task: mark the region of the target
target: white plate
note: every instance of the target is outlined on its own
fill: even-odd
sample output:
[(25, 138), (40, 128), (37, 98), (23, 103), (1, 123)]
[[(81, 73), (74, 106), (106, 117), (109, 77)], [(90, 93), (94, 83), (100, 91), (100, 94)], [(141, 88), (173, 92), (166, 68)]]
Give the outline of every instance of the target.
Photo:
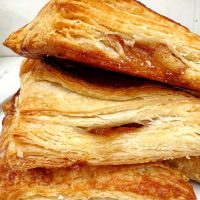
[[(19, 67), (22, 60), (22, 58), (20, 57), (3, 57), (5, 58), (0, 57), (0, 87), (1, 85), (0, 94), (0, 105), (15, 93), (19, 88)], [(197, 196), (197, 199), (200, 200), (200, 185), (196, 183), (192, 182), (192, 184), (194, 188), (194, 190)], [(1, 122), (3, 118), (3, 114), (1, 108), (0, 110), (0, 120)], [(1, 124), (0, 126), (0, 131), (1, 129)]]

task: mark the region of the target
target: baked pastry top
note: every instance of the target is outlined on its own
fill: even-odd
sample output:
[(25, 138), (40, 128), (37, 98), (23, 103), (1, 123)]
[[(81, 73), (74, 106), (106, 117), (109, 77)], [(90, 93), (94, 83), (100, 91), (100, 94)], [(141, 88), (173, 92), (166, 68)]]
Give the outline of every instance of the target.
[(152, 11), (140, 3), (133, 0), (101, 0), (97, 1), (89, 0), (51, 0), (39, 13), (37, 17), (29, 24), (9, 36), (4, 44), (20, 55), (31, 58), (40, 58), (45, 56), (49, 56), (76, 61), (88, 64), (92, 66), (120, 72), (159, 81), (173, 85), (200, 91), (200, 37), (191, 32), (186, 28)]
[[(200, 123), (199, 119), (200, 103), (199, 99), (188, 93), (180, 90), (177, 90), (141, 79), (130, 77), (112, 72), (88, 68), (85, 66), (75, 66), (71, 63), (63, 68), (56, 64), (47, 64), (40, 60), (25, 60), (21, 69), (21, 88), (19, 96), (15, 98), (15, 106), (5, 119), (3, 125), (4, 129), (1, 138), (1, 145), (5, 153), (12, 168), (22, 169), (39, 167), (52, 168), (71, 166), (77, 163), (88, 163), (91, 165), (104, 165), (135, 164), (183, 157), (188, 156), (198, 156), (200, 151)], [(5, 105), (5, 113), (8, 110)]]
[(34, 169), (23, 171), (11, 170), (5, 159), (3, 157), (0, 164), (0, 200), (69, 200), (109, 200), (171, 200), (195, 200), (196, 198), (191, 185), (187, 181), (187, 179), (175, 170), (168, 167), (160, 163), (135, 165), (117, 166), (101, 166), (97, 167), (81, 166), (75, 166), (72, 168), (62, 168), (53, 170), (41, 168)]

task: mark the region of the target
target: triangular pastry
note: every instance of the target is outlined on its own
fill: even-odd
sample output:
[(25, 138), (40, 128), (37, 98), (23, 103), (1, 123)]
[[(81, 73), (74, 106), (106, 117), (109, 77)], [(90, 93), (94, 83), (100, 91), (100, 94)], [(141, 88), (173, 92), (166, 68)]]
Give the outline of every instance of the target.
[[(200, 100), (194, 96), (186, 92), (143, 80), (111, 72), (89, 68), (85, 66), (75, 66), (71, 63), (63, 70), (56, 64), (47, 64), (43, 61), (39, 60), (25, 60), (21, 69), (21, 88), (19, 96), (17, 97), (11, 114), (5, 119), (3, 124), (4, 128), (1, 138), (1, 145), (11, 167), (21, 169), (41, 167), (50, 168), (56, 168), (70, 166), (79, 163), (86, 163), (92, 165), (111, 165), (134, 164), (164, 160), (189, 156), (196, 156), (200, 155), (200, 122), (199, 118), (200, 112)], [(6, 113), (8, 109), (4, 108)]]
[(136, 1), (132, 0), (127, 1), (123, 0), (51, 0), (39, 13), (37, 17), (29, 24), (9, 36), (4, 44), (20, 55), (31, 58), (40, 58), (46, 56), (50, 56), (59, 58), (72, 60), (88, 64), (92, 66), (142, 77), (194, 90), (200, 91), (200, 37), (191, 32), (186, 28), (169, 19), (158, 14)]

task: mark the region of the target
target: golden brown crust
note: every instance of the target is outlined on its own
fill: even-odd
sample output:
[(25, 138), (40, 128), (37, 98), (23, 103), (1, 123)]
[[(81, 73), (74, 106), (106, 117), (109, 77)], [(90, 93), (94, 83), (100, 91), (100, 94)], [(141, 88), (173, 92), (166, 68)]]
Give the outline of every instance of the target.
[(135, 199), (140, 200), (144, 199), (151, 200), (171, 200), (175, 199), (194, 200), (196, 199), (195, 195), (191, 186), (183, 176), (176, 171), (160, 163), (137, 165), (96, 167), (82, 166), (75, 166), (72, 168), (62, 168), (54, 170), (43, 169), (41, 168), (24, 171), (11, 170), (8, 165), (5, 159), (2, 159), (0, 166), (0, 199), (5, 200), (17, 200), (24, 199), (28, 200), (44, 198), (51, 199), (65, 199), (69, 198), (74, 200), (83, 199), (91, 200), (91, 199), (96, 198), (118, 200), (125, 200), (123, 199), (131, 200)]
[(172, 166), (178, 169), (188, 177), (192, 180), (196, 181), (200, 183), (200, 157), (189, 157), (191, 158), (186, 159), (188, 158), (182, 158), (169, 161), (168, 163)]
[(36, 58), (40, 58), (47, 55), (64, 59), (68, 59), (88, 64), (92, 66), (147, 78), (178, 86), (200, 91), (200, 63), (200, 37), (192, 33), (187, 29), (152, 11), (136, 1), (112, 0), (102, 0), (97, 2), (90, 0), (83, 0), (79, 1), (73, 0), (68, 1), (64, 0), (53, 0), (43, 8), (34, 21), (18, 31), (10, 35), (11, 36), (3, 43), (17, 53), (27, 57)]
[[(5, 138), (10, 137), (7, 148), (6, 154), (9, 162), (12, 167), (21, 169), (41, 167), (50, 168), (56, 168), (70, 166), (79, 162), (94, 165), (104, 165), (135, 164), (188, 156), (198, 156), (200, 151), (200, 139), (198, 133), (200, 132), (199, 119), (200, 104), (199, 99), (185, 92), (173, 89), (154, 83), (149, 83), (142, 79), (135, 79), (106, 71), (89, 69), (84, 68), (81, 72), (81, 64), (78, 68), (72, 65), (64, 70), (60, 70), (57, 66), (53, 66), (45, 63), (39, 60), (26, 60), (23, 64), (21, 71), (21, 90), (18, 103), (14, 118), (11, 131), (4, 131)], [(105, 79), (110, 80), (106, 85)], [(9, 123), (5, 126), (10, 127)]]

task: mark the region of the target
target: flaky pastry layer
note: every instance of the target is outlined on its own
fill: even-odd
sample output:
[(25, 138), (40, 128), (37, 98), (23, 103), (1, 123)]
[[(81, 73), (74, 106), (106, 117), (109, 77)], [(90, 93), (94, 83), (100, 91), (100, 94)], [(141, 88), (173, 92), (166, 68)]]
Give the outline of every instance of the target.
[(152, 11), (141, 4), (133, 0), (101, 0), (97, 1), (89, 0), (51, 0), (39, 13), (37, 17), (29, 24), (9, 36), (4, 44), (19, 54), (31, 58), (40, 58), (46, 56), (50, 56), (64, 59), (68, 59), (88, 64), (92, 66), (120, 72), (159, 81), (173, 85), (200, 91), (200, 37), (192, 33), (186, 28)]

